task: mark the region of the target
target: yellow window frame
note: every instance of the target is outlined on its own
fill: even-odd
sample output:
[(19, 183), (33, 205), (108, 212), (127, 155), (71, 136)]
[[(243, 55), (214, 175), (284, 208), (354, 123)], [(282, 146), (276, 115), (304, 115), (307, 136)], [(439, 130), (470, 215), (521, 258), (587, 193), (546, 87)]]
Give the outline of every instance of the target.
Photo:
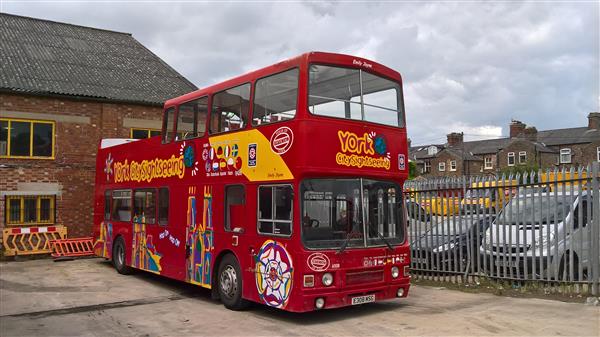
[[(7, 141), (7, 146), (6, 155), (0, 155), (0, 158), (25, 159), (38, 159), (51, 160), (55, 159), (55, 149), (56, 129), (56, 125), (54, 121), (35, 120), (25, 119), (0, 118), (0, 121), (8, 122)], [(24, 122), (29, 123), (30, 141), (29, 156), (14, 156), (10, 154), (11, 150), (11, 122)], [(42, 124), (48, 124), (52, 125), (52, 152), (51, 156), (33, 156), (33, 128), (35, 123)]]
[[(55, 195), (41, 195), (37, 196), (29, 195), (24, 195), (22, 196), (6, 196), (6, 206), (5, 221), (7, 225), (26, 225), (49, 224), (54, 224), (55, 222), (56, 209), (55, 208)], [(25, 199), (35, 199), (36, 209), (36, 217), (35, 221), (25, 222)], [(46, 220), (41, 219), (41, 205), (42, 199), (49, 199), (50, 202), (49, 213), (50, 211), (49, 218)], [(19, 217), (18, 221), (11, 220), (11, 200), (19, 200)]]

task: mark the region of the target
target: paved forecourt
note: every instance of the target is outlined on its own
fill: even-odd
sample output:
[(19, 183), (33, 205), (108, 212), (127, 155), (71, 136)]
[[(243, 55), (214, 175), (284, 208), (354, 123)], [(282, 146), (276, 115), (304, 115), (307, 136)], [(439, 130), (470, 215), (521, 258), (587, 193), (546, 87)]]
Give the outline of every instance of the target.
[(306, 335), (337, 336), (456, 335), (479, 336), (483, 335), (542, 336), (560, 335), (597, 336), (600, 329), (600, 307), (549, 300), (508, 298), (485, 294), (472, 294), (436, 288), (413, 286), (409, 298), (340, 309), (301, 314), (288, 313), (260, 305), (253, 305), (249, 310), (238, 312), (227, 310), (218, 302), (211, 300), (209, 291), (142, 272), (129, 276), (119, 275), (109, 264), (100, 259), (84, 259), (72, 261), (56, 262), (49, 260), (0, 263), (0, 336), (125, 336), (129, 335), (172, 336), (221, 335), (223, 336)]

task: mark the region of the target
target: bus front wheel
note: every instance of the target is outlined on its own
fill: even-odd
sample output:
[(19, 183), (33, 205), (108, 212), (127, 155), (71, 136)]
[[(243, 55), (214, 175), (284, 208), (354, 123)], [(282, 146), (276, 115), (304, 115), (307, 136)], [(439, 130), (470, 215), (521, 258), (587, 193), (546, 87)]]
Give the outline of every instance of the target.
[(247, 307), (249, 303), (242, 298), (242, 273), (236, 258), (232, 255), (229, 254), (224, 256), (219, 266), (218, 277), (218, 289), (221, 300), (226, 308), (233, 310), (241, 310)]
[(114, 242), (112, 258), (113, 265), (117, 271), (121, 274), (126, 275), (131, 274), (132, 270), (126, 263), (126, 252), (124, 240), (120, 235)]

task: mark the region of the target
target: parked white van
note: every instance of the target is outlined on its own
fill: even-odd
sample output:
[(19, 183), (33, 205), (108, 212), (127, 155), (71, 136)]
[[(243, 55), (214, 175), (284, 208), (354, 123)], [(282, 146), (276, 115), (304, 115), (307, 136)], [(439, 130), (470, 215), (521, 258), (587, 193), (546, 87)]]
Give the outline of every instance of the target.
[(597, 202), (588, 191), (582, 190), (561, 192), (541, 192), (529, 194), (520, 194), (512, 198), (497, 216), (495, 220), (486, 231), (480, 247), (482, 268), (492, 276), (512, 278), (530, 278), (567, 281), (586, 280), (592, 263), (597, 263), (598, 259), (592, 259), (592, 224), (593, 202)]

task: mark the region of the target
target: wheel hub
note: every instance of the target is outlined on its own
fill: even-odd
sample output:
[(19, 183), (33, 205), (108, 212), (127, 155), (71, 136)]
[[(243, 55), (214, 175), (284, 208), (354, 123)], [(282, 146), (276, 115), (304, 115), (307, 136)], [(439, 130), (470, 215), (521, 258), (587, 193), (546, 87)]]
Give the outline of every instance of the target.
[(227, 265), (221, 274), (220, 281), (220, 285), (223, 293), (229, 297), (233, 297), (237, 290), (237, 275), (235, 269), (231, 265)]

